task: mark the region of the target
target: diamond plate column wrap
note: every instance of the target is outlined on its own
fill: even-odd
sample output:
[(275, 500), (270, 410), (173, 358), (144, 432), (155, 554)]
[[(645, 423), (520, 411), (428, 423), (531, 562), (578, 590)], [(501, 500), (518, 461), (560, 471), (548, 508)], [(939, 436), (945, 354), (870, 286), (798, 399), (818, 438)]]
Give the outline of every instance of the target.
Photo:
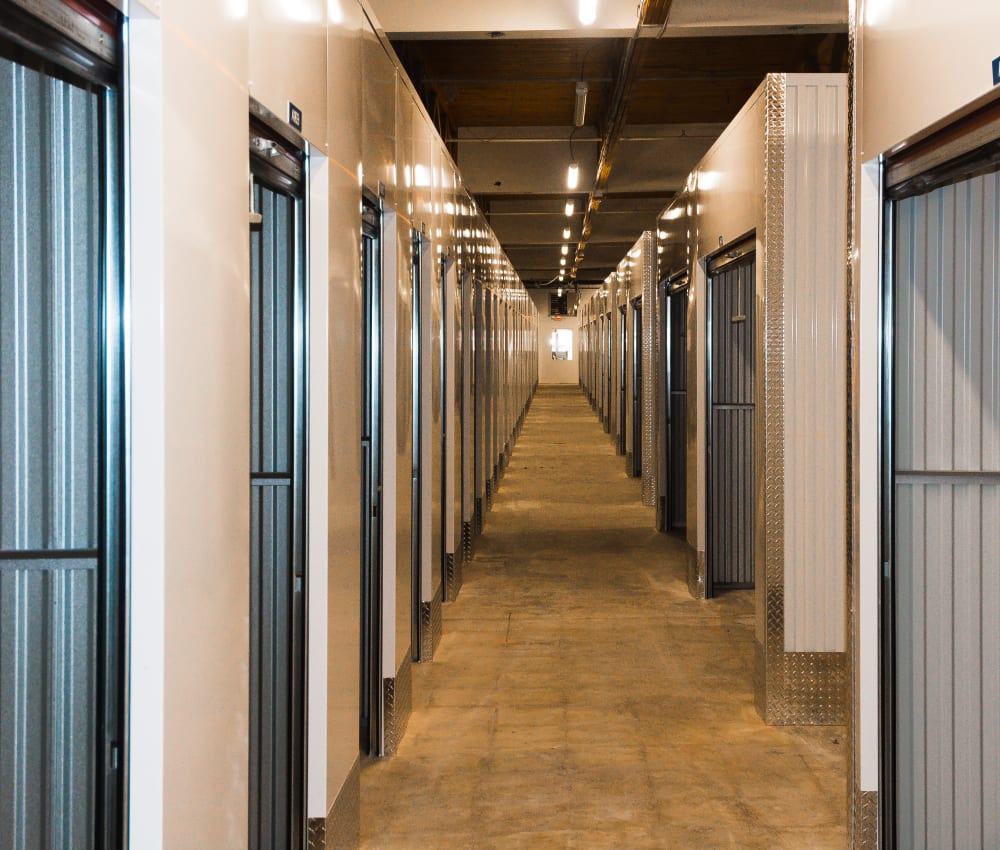
[(854, 794), (853, 835), (852, 847), (856, 850), (879, 850), (879, 796), (877, 791), (863, 791), (855, 789)]
[(642, 442), (641, 450), (642, 476), (642, 501), (645, 506), (655, 507), (657, 490), (656, 479), (657, 440), (656, 403), (656, 300), (657, 260), (655, 231), (645, 231), (640, 240), (641, 249), (642, 323)]
[(755, 655), (755, 698), (758, 711), (770, 723), (768, 707), (780, 690), (780, 681), (774, 681), (775, 653), (783, 649), (784, 615), (784, 508), (783, 407), (784, 325), (783, 320), (785, 109), (786, 80), (784, 75), (768, 75), (766, 93), (764, 187), (765, 217), (760, 260), (760, 292), (763, 296), (763, 309), (757, 311), (756, 334), (760, 364), (763, 380), (757, 382), (755, 413), (755, 441), (758, 448), (755, 460), (755, 474), (757, 493), (757, 529), (762, 532), (755, 535), (755, 552), (757, 587), (755, 595), (757, 651)]
[(785, 498), (785, 441), (784, 424), (785, 328), (784, 306), (786, 95), (786, 76), (779, 73), (767, 77), (764, 186), (765, 218), (762, 245), (762, 284), (758, 293), (764, 305), (757, 318), (758, 353), (762, 351), (763, 381), (758, 383), (754, 436), (760, 449), (755, 459), (758, 519), (755, 546), (758, 582), (755, 601), (757, 625), (754, 680), (756, 707), (766, 723), (778, 725), (836, 725), (848, 723), (850, 695), (846, 652), (784, 652)]

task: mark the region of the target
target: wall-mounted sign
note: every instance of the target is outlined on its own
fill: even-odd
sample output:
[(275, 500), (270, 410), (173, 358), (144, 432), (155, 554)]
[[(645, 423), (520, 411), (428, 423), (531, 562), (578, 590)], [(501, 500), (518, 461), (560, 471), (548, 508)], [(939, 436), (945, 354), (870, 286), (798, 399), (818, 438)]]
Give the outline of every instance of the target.
[(293, 103), (289, 102), (288, 107), (288, 120), (290, 125), (296, 130), (301, 132), (302, 128), (302, 111), (296, 106)]
[(1000, 85), (1000, 57), (993, 60), (992, 66), (993, 76), (993, 85)]

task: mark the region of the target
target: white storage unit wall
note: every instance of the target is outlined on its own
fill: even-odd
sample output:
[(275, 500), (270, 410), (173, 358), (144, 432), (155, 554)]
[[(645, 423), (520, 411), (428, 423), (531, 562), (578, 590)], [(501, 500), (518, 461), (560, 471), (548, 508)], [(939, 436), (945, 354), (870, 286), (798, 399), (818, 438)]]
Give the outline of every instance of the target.
[(685, 188), (658, 221), (662, 264), (673, 271), (689, 267), (691, 283), (687, 321), (687, 539), (691, 548), (689, 585), (696, 596), (705, 592), (709, 496), (707, 457), (708, 428), (707, 263), (750, 237), (755, 248), (755, 320), (754, 495), (758, 503), (754, 550), (757, 620), (756, 698), (759, 712), (772, 723), (846, 723), (848, 699), (846, 683), (847, 385), (846, 317), (847, 81), (844, 75), (770, 75), (688, 178)]
[[(132, 708), (129, 812), (134, 840), (151, 847), (247, 846), (248, 798), (249, 427), (248, 93), (282, 120), (299, 106), (308, 160), (309, 384), (309, 620), (307, 816), (346, 833), (328, 833), (329, 844), (347, 847), (356, 828), (359, 772), (361, 397), (361, 190), (379, 199), (382, 273), (385, 495), (381, 654), (386, 723), (382, 746), (390, 751), (405, 727), (413, 619), (440, 597), (442, 570), (411, 575), (413, 472), (412, 264), (414, 230), (424, 232), (431, 261), (430, 313), (434, 351), (439, 333), (454, 334), (443, 365), (430, 354), (433, 410), (450, 406), (442, 377), (458, 367), (469, 328), (448, 327), (447, 314), (459, 312), (460, 288), (468, 278), (525, 321), (524, 343), (534, 353), (534, 310), (365, 2), (287, 4), (181, 0), (165, 3), (129, 2), (132, 279), (130, 283), (132, 389)], [(443, 479), (439, 492), (461, 497), (449, 444), (429, 453)], [(431, 520), (445, 535), (431, 559), (458, 553), (447, 506)], [(496, 383), (515, 412), (525, 406), (533, 384)], [(445, 409), (430, 434), (446, 436), (453, 425)], [(456, 271), (442, 278), (445, 257)]]

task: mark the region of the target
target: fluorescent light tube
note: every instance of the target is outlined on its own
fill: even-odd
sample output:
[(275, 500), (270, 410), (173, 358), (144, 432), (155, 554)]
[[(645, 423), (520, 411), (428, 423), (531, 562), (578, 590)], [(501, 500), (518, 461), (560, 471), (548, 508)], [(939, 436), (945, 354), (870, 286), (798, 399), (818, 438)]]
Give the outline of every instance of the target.
[(567, 175), (567, 185), (569, 189), (576, 189), (579, 183), (579, 166), (575, 163), (569, 164)]
[(575, 92), (574, 117), (574, 126), (579, 127), (583, 126), (585, 122), (586, 114), (587, 97), (589, 88), (587, 82), (581, 81), (576, 83)]

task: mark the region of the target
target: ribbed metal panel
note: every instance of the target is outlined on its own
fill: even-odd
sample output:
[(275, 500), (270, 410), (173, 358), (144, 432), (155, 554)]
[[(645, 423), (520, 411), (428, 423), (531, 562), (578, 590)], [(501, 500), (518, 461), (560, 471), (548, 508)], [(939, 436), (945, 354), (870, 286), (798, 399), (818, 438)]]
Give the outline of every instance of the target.
[(754, 581), (754, 558), (753, 535), (755, 518), (753, 413), (754, 409), (754, 319), (755, 287), (754, 256), (751, 252), (734, 265), (713, 275), (710, 281), (710, 359), (711, 401), (709, 495), (709, 565), (713, 586), (751, 586)]
[(97, 629), (102, 581), (98, 549), (102, 545), (100, 523), (102, 396), (102, 223), (103, 219), (100, 102), (98, 95), (0, 58), (0, 549), (5, 554), (0, 563), (0, 847), (21, 850), (93, 846), (99, 701)]
[(820, 76), (786, 86), (785, 221), (794, 224), (794, 236), (784, 243), (784, 531), (784, 647), (787, 652), (842, 652), (846, 647), (846, 504), (847, 436), (845, 412), (847, 408), (846, 343), (846, 229), (842, 224), (847, 188), (844, 172), (845, 106), (846, 92), (841, 78), (826, 79)]
[(291, 816), (290, 786), (287, 781), (290, 772), (292, 743), (288, 696), (291, 690), (291, 607), (292, 505), (290, 485), (270, 485), (251, 487), (251, 584), (250, 588), (252, 657), (250, 669), (250, 746), (253, 763), (250, 773), (251, 848), (287, 848)]
[(251, 343), (254, 354), (251, 363), (251, 469), (256, 474), (281, 472), (290, 473), (292, 442), (291, 436), (293, 375), (292, 328), (292, 300), (294, 289), (292, 282), (294, 245), (292, 241), (294, 208), (292, 198), (257, 186), (258, 206), (264, 221), (262, 230), (251, 233)]
[[(0, 439), (4, 448), (4, 462), (0, 472), (0, 549), (88, 549), (97, 546), (100, 347), (100, 201), (97, 181), (86, 176), (99, 174), (98, 141), (98, 101), (95, 95), (0, 58), (0, 210), (5, 219), (0, 228), (0, 335), (4, 370), (0, 391)], [(39, 126), (52, 121), (44, 136)]]
[(1000, 175), (993, 172), (899, 202), (896, 209), (895, 258), (895, 368), (894, 372), (896, 725), (897, 847), (974, 850), (1000, 847), (1000, 466)]

